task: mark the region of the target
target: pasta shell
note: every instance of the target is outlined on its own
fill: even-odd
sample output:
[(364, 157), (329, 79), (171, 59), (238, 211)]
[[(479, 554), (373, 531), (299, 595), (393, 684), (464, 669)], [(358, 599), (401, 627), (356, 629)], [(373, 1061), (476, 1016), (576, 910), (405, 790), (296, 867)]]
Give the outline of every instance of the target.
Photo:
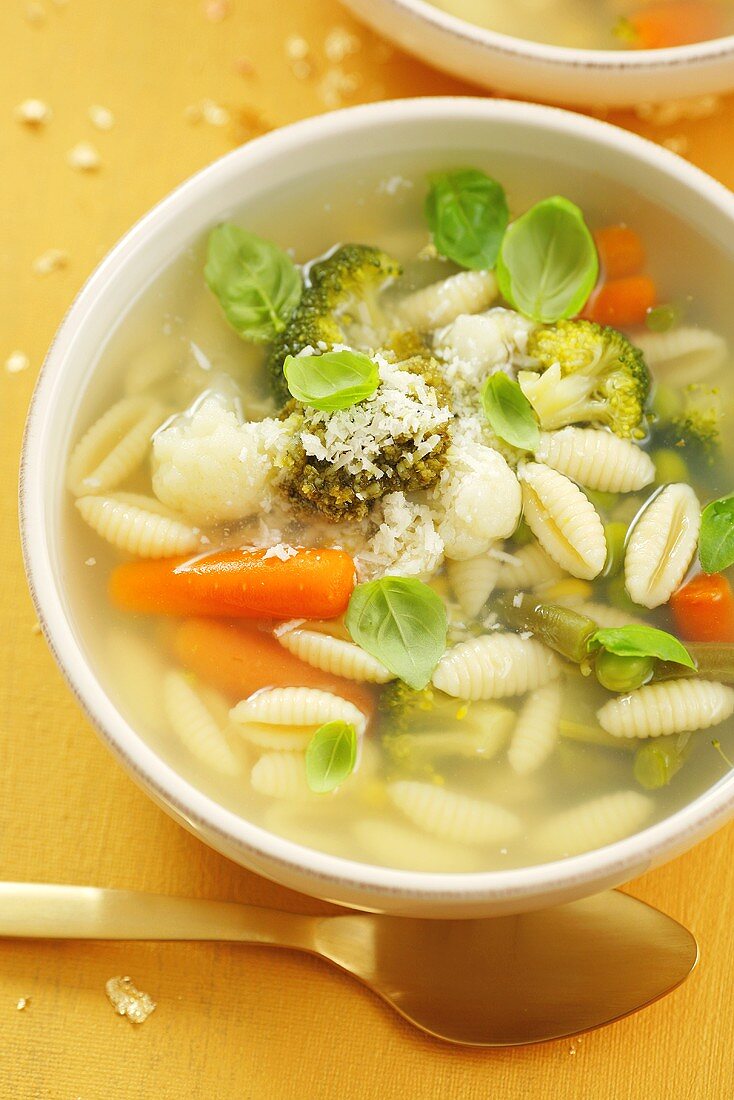
[(560, 579), (564, 573), (539, 545), (533, 543), (522, 547), (512, 553), (512, 561), (502, 561), (496, 585), (499, 589), (518, 591), (533, 589), (541, 585)]
[(379, 683), (385, 683), (396, 678), (382, 663), (353, 642), (339, 639), (320, 632), (308, 629), (294, 629), (278, 634), (278, 640), (284, 648), (311, 666), (355, 681)]
[(600, 574), (605, 565), (607, 550), (603, 524), (593, 505), (575, 483), (562, 474), (541, 463), (527, 463), (519, 474), (522, 487), (525, 519), (545, 551), (562, 568), (580, 579), (592, 579)]
[(516, 815), (500, 806), (430, 784), (409, 780), (390, 783), (387, 791), (393, 804), (415, 825), (440, 839), (469, 844), (503, 843), (516, 835), (520, 830), (520, 822)]
[(118, 548), (128, 553), (147, 558), (159, 558), (186, 554), (198, 548), (201, 540), (201, 531), (180, 519), (171, 511), (154, 499), (139, 494), (117, 493), (104, 496), (87, 496), (76, 499), (76, 506), (84, 520), (103, 538)]
[(330, 721), (339, 720), (352, 724), (359, 733), (365, 728), (365, 716), (354, 704), (332, 693), (307, 687), (264, 688), (236, 705), (231, 712), (231, 718), (239, 724), (255, 723), (269, 725), (318, 727)]
[(518, 775), (526, 775), (538, 769), (552, 753), (558, 738), (562, 699), (561, 689), (559, 683), (551, 683), (529, 695), (520, 712), (508, 752), (508, 759), (511, 766)]
[(734, 713), (734, 689), (719, 683), (694, 679), (683, 679), (646, 685), (626, 695), (611, 699), (597, 713), (598, 722), (607, 733), (619, 738), (653, 738), (658, 736), (706, 729), (723, 721)]
[(602, 429), (567, 427), (559, 431), (542, 433), (535, 454), (536, 459), (589, 489), (613, 493), (636, 491), (655, 480), (655, 468), (650, 456), (634, 443)]
[(486, 554), (482, 554), (462, 561), (448, 561), (446, 566), (450, 585), (462, 611), (468, 616), (473, 618), (477, 616), (486, 603), (494, 588), (498, 578), (501, 566), (498, 560)]
[(540, 687), (559, 675), (560, 665), (556, 655), (535, 639), (528, 639), (512, 633), (495, 633), (458, 644), (444, 654), (434, 672), (432, 680), (434, 687), (452, 696), (468, 700), (493, 699), (522, 694), (529, 690)]
[(79, 441), (73, 450), (68, 463), (67, 476), (68, 487), (75, 496), (104, 492), (115, 488), (136, 470), (150, 450), (152, 435), (165, 419), (166, 411), (161, 405), (141, 397), (127, 397), (116, 403), (98, 419)]
[(241, 769), (239, 760), (229, 745), (223, 730), (209, 706), (205, 702), (202, 693), (195, 688), (184, 673), (173, 671), (167, 674), (163, 682), (164, 705), (171, 728), (189, 752), (204, 764), (224, 775), (238, 775)]
[(481, 869), (476, 852), (465, 847), (422, 834), (408, 826), (380, 818), (364, 819), (356, 820), (353, 827), (354, 838), (367, 857), (380, 865), (401, 869), (417, 871), (450, 872), (458, 873), (476, 871)]
[(397, 308), (397, 321), (410, 328), (425, 332), (447, 325), (460, 315), (478, 313), (488, 308), (498, 295), (497, 281), (493, 273), (489, 271), (466, 270), (416, 291), (404, 298)]
[(552, 817), (545, 822), (538, 846), (545, 854), (554, 859), (602, 847), (635, 833), (651, 815), (653, 810), (652, 800), (636, 790), (620, 790), (583, 803)]
[(689, 485), (678, 483), (667, 486), (653, 498), (634, 525), (629, 536), (624, 565), (626, 590), (634, 602), (650, 609), (665, 603), (680, 584), (695, 554), (700, 527), (700, 505), (695, 493)]
[(311, 793), (306, 781), (305, 759), (303, 753), (291, 752), (269, 752), (261, 756), (253, 766), (250, 776), (251, 787), (258, 793), (268, 797), (290, 799), (308, 797)]
[(679, 387), (705, 380), (714, 374), (723, 364), (727, 357), (727, 343), (721, 336), (709, 330), (692, 326), (683, 326), (664, 333), (641, 332), (635, 336), (635, 342), (642, 351), (648, 364), (661, 382), (674, 387)]

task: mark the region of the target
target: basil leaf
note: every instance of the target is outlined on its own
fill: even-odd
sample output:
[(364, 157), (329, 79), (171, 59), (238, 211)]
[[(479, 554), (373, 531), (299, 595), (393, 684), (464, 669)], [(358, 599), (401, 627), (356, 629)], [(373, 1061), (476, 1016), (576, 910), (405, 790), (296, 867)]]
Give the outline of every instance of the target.
[(440, 598), (429, 586), (414, 578), (388, 576), (357, 586), (352, 594), (346, 616), (346, 625), (353, 640), (412, 688), (419, 690), (427, 686), (434, 670), (446, 647), (447, 623), (446, 609)]
[(551, 323), (578, 313), (587, 300), (597, 280), (599, 264), (595, 246), (580, 209), (565, 198), (556, 196), (540, 202), (511, 224), (504, 237), (497, 265), (497, 274), (500, 290), (506, 300), (523, 314), (538, 322)]
[(588, 643), (590, 651), (602, 648), (612, 653), (622, 656), (656, 657), (664, 661), (670, 661), (695, 670), (695, 664), (685, 646), (674, 636), (664, 631), (644, 625), (630, 625), (625, 627), (601, 629), (597, 630)]
[(533, 452), (538, 445), (540, 435), (538, 423), (532, 407), (517, 382), (512, 380), (502, 371), (498, 371), (487, 379), (482, 391), (482, 400), (484, 412), (495, 434), (510, 445)]
[(699, 541), (699, 555), (703, 571), (708, 574), (722, 571), (734, 563), (734, 495), (711, 502), (703, 509)]
[(308, 744), (305, 755), (306, 778), (309, 788), (316, 793), (325, 793), (334, 789), (354, 771), (357, 755), (357, 737), (355, 727), (341, 720), (337, 720), (325, 724), (316, 731)]
[(333, 411), (349, 407), (372, 396), (379, 385), (378, 367), (367, 355), (349, 350), (342, 350), (313, 355), (287, 356), (283, 368), (289, 391), (296, 399), (313, 408), (324, 411)]
[(209, 237), (204, 275), (208, 286), (218, 299), (229, 323), (242, 338), (255, 343), (269, 342), (283, 331), (301, 296), (302, 284), (298, 270), (290, 257), (277, 246), (234, 224), (226, 223), (214, 228)]
[(460, 169), (450, 172), (433, 174), (429, 178), (430, 189), (425, 202), (425, 214), (437, 252), (466, 268), (475, 269), (492, 269), (495, 265), (500, 245), (509, 220), (509, 212), (505, 191), (498, 182), (477, 169)]

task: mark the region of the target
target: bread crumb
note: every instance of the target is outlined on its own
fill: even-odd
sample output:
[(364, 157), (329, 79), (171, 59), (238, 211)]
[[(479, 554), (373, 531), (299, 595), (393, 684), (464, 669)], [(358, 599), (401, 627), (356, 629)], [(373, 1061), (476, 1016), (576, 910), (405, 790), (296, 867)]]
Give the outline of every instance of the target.
[(16, 350), (11, 353), (5, 362), (5, 370), (11, 374), (19, 373), (27, 369), (30, 365), (30, 361), (27, 355), (21, 351)]
[(17, 105), (14, 111), (14, 116), (18, 122), (30, 127), (39, 127), (50, 121), (52, 114), (51, 110), (45, 102), (37, 98), (28, 98)]
[(96, 148), (90, 142), (80, 142), (71, 149), (67, 154), (67, 162), (69, 166), (78, 171), (87, 172), (93, 172), (98, 170), (101, 165), (101, 158)]
[(39, 622), (35, 622), (31, 627), (31, 631), (33, 635), (41, 635), (42, 631), (41, 626)]
[(115, 1010), (119, 1015), (127, 1017), (132, 1023), (141, 1024), (147, 1019), (156, 1008), (156, 1004), (148, 994), (137, 989), (128, 976), (110, 978), (105, 985), (105, 990), (109, 1000)]
[(36, 258), (32, 264), (32, 269), (35, 274), (42, 276), (67, 267), (69, 260), (69, 256), (65, 251), (55, 248), (50, 248)]
[(16, 1004), (16, 1008), (19, 1012), (25, 1010), (30, 1003), (30, 998), (22, 997), (18, 999)]
[(89, 558), (85, 560), (84, 564), (91, 567), (96, 565), (96, 558), (94, 557), (89, 557)]
[(226, 108), (209, 99), (205, 99), (201, 101), (201, 110), (204, 121), (210, 125), (221, 127), (227, 125), (230, 120), (230, 113)]
[(115, 121), (112, 111), (101, 105), (95, 104), (88, 107), (88, 116), (93, 126), (100, 131), (108, 131), (113, 128)]

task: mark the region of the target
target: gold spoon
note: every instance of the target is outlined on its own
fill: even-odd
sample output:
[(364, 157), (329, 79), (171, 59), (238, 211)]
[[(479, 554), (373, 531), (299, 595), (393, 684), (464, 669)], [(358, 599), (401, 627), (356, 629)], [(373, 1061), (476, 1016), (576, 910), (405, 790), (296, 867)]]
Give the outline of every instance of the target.
[(239, 904), (74, 886), (4, 883), (0, 884), (0, 936), (62, 939), (230, 941), (292, 948), (320, 956), (362, 981), (415, 1026), (446, 1041), (479, 1046), (512, 1046), (560, 1038), (603, 1025), (640, 1009), (678, 986), (694, 968), (698, 955), (696, 939), (679, 923), (645, 903), (615, 890), (539, 912), (482, 919), (429, 920), (351, 912), (329, 916), (308, 916)]

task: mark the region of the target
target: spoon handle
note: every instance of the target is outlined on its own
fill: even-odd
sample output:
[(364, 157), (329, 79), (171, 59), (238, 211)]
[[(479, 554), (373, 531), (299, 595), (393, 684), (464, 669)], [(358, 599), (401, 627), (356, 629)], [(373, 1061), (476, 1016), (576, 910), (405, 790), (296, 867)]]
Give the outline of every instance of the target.
[(114, 940), (228, 941), (267, 944), (313, 950), (317, 925), (325, 919), (235, 903), (173, 897), (128, 891), (76, 886), (5, 882), (0, 884), (0, 937)]

